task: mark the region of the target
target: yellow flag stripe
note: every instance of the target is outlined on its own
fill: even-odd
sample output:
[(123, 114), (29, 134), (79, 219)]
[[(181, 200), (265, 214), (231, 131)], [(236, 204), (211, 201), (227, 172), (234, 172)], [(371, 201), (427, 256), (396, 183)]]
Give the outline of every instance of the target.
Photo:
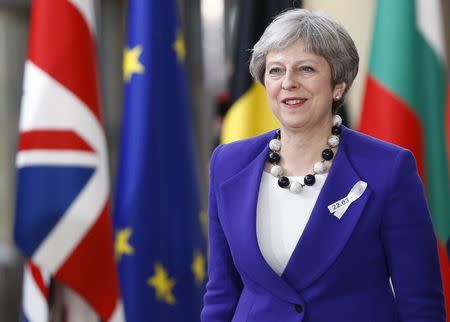
[(222, 128), (221, 137), (221, 143), (228, 143), (261, 134), (279, 127), (279, 123), (275, 118), (272, 113), (267, 100), (267, 96), (264, 87), (258, 83), (253, 83), (251, 87), (232, 105), (225, 116)]

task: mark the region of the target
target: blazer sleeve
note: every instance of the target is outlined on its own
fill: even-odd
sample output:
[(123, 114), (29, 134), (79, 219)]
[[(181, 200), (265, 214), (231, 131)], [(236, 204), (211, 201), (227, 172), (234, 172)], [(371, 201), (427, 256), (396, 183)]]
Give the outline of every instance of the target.
[(412, 153), (403, 149), (397, 156), (392, 172), (392, 185), (390, 189), (390, 199), (386, 205), (382, 223), (382, 238), (386, 253), (391, 277), (396, 299), (399, 321), (406, 322), (445, 322), (445, 308), (440, 271), (437, 249), (437, 243), (423, 189)]
[(206, 287), (206, 293), (204, 297), (204, 306), (201, 315), (201, 322), (231, 322), (242, 290), (242, 282), (239, 274), (234, 265), (228, 243), (224, 234), (218, 214), (215, 179), (215, 173), (221, 169), (216, 169), (216, 160), (222, 146), (219, 146), (214, 152), (211, 159), (210, 172), (209, 213), (209, 231), (208, 229), (209, 243), (208, 272), (208, 281)]

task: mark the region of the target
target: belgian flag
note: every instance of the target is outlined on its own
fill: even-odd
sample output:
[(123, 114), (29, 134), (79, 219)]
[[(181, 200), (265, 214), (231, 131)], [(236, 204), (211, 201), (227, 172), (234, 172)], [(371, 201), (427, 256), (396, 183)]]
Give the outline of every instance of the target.
[(221, 143), (227, 143), (257, 135), (275, 128), (279, 127), (277, 120), (274, 118), (269, 107), (264, 87), (260, 84), (253, 81), (248, 69), (251, 54), (250, 50), (259, 39), (267, 26), (277, 14), (289, 8), (297, 7), (301, 7), (303, 1), (281, 0), (248, 0), (239, 2), (238, 15), (236, 29), (237, 40), (235, 41), (234, 70), (230, 86), (231, 106), (225, 115), (222, 127), (221, 138)]

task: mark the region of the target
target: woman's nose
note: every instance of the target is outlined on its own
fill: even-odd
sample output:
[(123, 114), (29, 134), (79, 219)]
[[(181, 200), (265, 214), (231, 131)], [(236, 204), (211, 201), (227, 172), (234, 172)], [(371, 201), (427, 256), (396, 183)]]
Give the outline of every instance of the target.
[(293, 74), (294, 73), (288, 72), (287, 72), (284, 77), (281, 85), (282, 85), (282, 89), (286, 90), (290, 90), (298, 88), (299, 85), (297, 80)]

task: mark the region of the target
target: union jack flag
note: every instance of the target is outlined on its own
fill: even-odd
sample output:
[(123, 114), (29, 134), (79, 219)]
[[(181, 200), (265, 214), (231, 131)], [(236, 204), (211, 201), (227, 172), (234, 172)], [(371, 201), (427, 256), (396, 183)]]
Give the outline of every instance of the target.
[[(113, 251), (113, 236), (109, 205), (110, 193), (108, 174), (106, 140), (102, 123), (98, 91), (93, 0), (35, 0), (32, 4), (28, 57), (25, 68), (18, 153), (16, 162), (18, 170), (17, 204), (15, 228), (15, 242), (30, 261), (25, 271), (24, 306), (34, 303), (25, 301), (27, 296), (37, 289), (43, 305), (48, 297), (48, 279), (45, 272), (80, 295), (94, 310), (102, 321), (121, 321), (122, 317), (117, 275)], [(26, 316), (28, 312), (36, 312), (37, 305), (34, 301), (35, 309), (24, 308), (25, 317), (30, 321), (47, 320), (37, 316)]]

